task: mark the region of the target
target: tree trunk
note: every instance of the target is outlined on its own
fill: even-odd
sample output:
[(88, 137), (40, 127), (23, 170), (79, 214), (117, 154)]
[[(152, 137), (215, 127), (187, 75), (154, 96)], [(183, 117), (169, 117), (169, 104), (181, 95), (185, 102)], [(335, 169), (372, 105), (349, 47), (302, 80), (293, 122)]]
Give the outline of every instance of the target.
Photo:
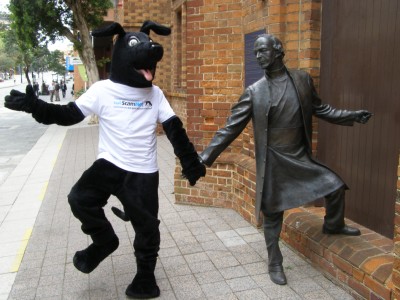
[[(91, 86), (95, 82), (99, 80), (99, 74), (94, 53), (92, 42), (92, 38), (90, 34), (90, 29), (85, 19), (83, 14), (85, 13), (81, 6), (81, 1), (73, 1), (71, 7), (74, 16), (74, 20), (80, 33), (81, 43), (82, 47), (79, 48), (79, 54), (81, 59), (85, 66), (87, 75), (88, 76), (89, 86)], [(89, 124), (98, 124), (98, 119), (96, 115), (92, 115), (88, 123)]]
[(83, 10), (81, 6), (81, 1), (73, 1), (71, 4), (71, 8), (73, 12), (74, 20), (75, 21), (80, 34), (81, 43), (82, 47), (78, 51), (83, 63), (85, 67), (88, 78), (89, 86), (95, 82), (99, 80), (99, 74), (95, 58), (92, 42), (92, 38), (90, 34), (90, 29), (84, 17), (85, 12)]
[(29, 67), (27, 66), (23, 68), (24, 70), (25, 76), (29, 85), (31, 84), (31, 81), (29, 75)]
[(87, 75), (88, 77), (89, 86), (90, 86), (95, 82), (99, 80), (99, 74), (95, 58), (94, 51), (92, 45), (90, 37), (88, 37), (90, 40), (85, 42), (83, 40), (83, 36), (82, 38), (82, 49), (79, 54), (85, 66)]

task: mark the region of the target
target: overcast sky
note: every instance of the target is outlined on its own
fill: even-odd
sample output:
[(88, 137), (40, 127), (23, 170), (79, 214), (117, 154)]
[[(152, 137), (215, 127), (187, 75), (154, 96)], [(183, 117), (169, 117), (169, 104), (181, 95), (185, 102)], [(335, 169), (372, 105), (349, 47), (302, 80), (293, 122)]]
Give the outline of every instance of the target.
[(10, 4), (9, 3), (9, 0), (0, 0), (0, 9), (1, 11), (5, 11), (6, 9), (6, 5)]

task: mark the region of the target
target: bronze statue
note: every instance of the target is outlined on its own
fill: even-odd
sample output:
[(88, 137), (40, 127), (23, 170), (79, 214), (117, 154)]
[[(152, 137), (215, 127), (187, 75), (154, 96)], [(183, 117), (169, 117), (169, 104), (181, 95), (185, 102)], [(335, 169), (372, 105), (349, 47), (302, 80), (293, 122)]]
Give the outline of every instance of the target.
[(251, 119), (254, 131), (256, 160), (256, 217), (259, 218), (261, 210), (263, 217), (264, 234), (267, 248), (269, 276), (274, 283), (284, 285), (287, 281), (282, 265), (283, 259), (279, 246), (279, 238), (282, 226), (284, 210), (300, 206), (321, 197), (326, 199), (326, 211), (322, 232), (328, 234), (360, 235), (360, 230), (344, 225), (344, 202), (346, 185), (338, 175), (312, 157), (311, 139), (312, 125), (312, 115), (335, 124), (350, 126), (355, 122), (366, 123), (373, 114), (365, 110), (351, 111), (336, 109), (327, 104), (323, 104), (316, 92), (312, 79), (305, 71), (287, 69), (283, 61), (284, 51), (281, 41), (272, 35), (264, 34), (255, 39), (254, 52), (260, 67), (265, 70), (265, 76), (245, 90), (237, 103), (233, 106), (225, 127), (218, 130), (209, 145), (200, 155), (202, 162), (210, 167), (219, 155), (243, 130)]

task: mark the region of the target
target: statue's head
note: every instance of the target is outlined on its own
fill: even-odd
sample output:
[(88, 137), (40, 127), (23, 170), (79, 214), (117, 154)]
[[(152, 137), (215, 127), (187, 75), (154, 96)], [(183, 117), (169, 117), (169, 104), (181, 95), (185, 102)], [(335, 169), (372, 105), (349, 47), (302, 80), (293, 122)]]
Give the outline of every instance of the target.
[(283, 59), (285, 55), (284, 49), (282, 43), (279, 39), (274, 36), (270, 34), (260, 34), (257, 38), (254, 44), (254, 53), (261, 68), (268, 70), (274, 67), (277, 63), (281, 64)]

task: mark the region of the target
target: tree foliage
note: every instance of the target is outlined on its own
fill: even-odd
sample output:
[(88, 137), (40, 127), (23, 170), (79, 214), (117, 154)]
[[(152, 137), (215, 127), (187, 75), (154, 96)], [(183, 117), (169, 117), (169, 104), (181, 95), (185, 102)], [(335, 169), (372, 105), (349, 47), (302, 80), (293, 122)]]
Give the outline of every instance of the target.
[(113, 6), (111, 0), (11, 0), (9, 7), (11, 14), (11, 26), (17, 37), (20, 42), (21, 51), (28, 51), (55, 41), (63, 37), (67, 38), (74, 46), (82, 60), (86, 68), (90, 84), (98, 80), (99, 77), (92, 45), (90, 30), (101, 25), (104, 17), (109, 9)]
[(9, 45), (5, 40), (6, 34), (6, 30), (1, 30), (0, 28), (0, 72), (6, 72), (7, 70), (14, 69), (14, 68), (17, 63), (17, 57), (16, 53), (12, 49), (18, 51), (18, 48), (14, 45), (16, 44)]
[(61, 51), (57, 50), (51, 52), (47, 51), (48, 59), (46, 60), (46, 64), (43, 66), (47, 67), (47, 70), (49, 70), (61, 75), (65, 75), (65, 62), (64, 55)]
[(12, 30), (6, 30), (1, 32), (0, 37), (0, 49), (2, 49), (2, 53), (0, 55), (0, 64), (5, 66), (9, 69), (13, 69), (18, 65), (22, 65), (25, 76), (28, 83), (32, 83), (28, 73), (35, 71), (38, 72), (52, 71), (62, 75), (65, 71), (65, 60), (62, 52), (58, 50), (50, 52), (47, 47), (42, 46), (34, 47), (21, 47), (20, 42), (16, 38), (16, 36)]

